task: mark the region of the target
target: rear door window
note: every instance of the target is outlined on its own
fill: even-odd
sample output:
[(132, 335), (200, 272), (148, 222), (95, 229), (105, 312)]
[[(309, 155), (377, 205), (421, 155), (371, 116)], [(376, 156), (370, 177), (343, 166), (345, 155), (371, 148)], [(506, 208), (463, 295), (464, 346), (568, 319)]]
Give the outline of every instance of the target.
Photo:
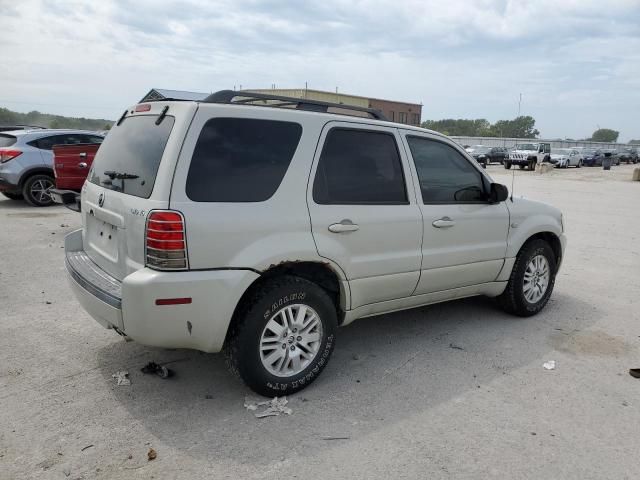
[(186, 182), (186, 194), (194, 202), (260, 202), (269, 199), (277, 190), (287, 170), (297, 148), (302, 132), (301, 125), (291, 122), (238, 118), (214, 118), (207, 121), (200, 132), (191, 161)]
[(340, 128), (334, 128), (327, 135), (316, 173), (313, 189), (313, 200), (319, 204), (408, 204), (403, 171), (395, 138), (392, 133)]
[(166, 116), (160, 124), (156, 125), (157, 115), (140, 115), (125, 118), (119, 126), (114, 126), (97, 152), (89, 177), (90, 182), (112, 190), (143, 198), (149, 198), (153, 189), (161, 159), (175, 120), (173, 116)]
[(0, 147), (6, 147), (14, 145), (18, 139), (14, 136), (10, 135), (0, 134)]

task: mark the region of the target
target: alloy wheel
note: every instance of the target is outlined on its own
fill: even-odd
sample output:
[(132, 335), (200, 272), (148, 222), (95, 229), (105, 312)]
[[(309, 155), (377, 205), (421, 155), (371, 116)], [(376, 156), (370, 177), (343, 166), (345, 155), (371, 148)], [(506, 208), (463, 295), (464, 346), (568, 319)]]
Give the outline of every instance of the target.
[(300, 304), (292, 304), (281, 309), (267, 322), (260, 339), (260, 358), (263, 366), (271, 374), (278, 377), (289, 377), (297, 375), (307, 368), (317, 355), (321, 345), (323, 336), (323, 329), (321, 320), (317, 312), (308, 305)]
[(39, 179), (32, 184), (30, 189), (30, 193), (32, 197), (38, 202), (43, 204), (51, 201), (51, 197), (50, 190), (55, 186), (51, 180), (43, 179)]
[(524, 274), (523, 285), (523, 293), (527, 302), (534, 304), (538, 302), (544, 295), (548, 287), (550, 278), (550, 270), (548, 260), (542, 255), (537, 255), (532, 258), (528, 264)]

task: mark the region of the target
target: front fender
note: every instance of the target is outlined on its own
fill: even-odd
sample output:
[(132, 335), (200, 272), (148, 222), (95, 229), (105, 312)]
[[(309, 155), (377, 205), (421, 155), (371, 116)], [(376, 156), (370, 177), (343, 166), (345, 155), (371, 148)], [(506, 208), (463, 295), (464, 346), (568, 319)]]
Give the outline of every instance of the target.
[(507, 203), (510, 213), (510, 224), (507, 245), (506, 258), (515, 257), (526, 241), (536, 234), (550, 232), (559, 238), (563, 237), (563, 228), (560, 211), (554, 207), (543, 203), (520, 198)]

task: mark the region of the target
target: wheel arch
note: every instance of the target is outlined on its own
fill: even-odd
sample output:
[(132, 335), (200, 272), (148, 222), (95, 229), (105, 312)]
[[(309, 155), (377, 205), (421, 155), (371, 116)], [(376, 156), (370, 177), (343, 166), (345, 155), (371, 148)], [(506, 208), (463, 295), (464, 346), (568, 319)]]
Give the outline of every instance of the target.
[(296, 276), (312, 282), (325, 290), (332, 300), (335, 306), (338, 319), (338, 324), (342, 324), (344, 317), (344, 313), (347, 309), (350, 296), (348, 283), (342, 280), (340, 275), (332, 267), (328, 262), (306, 261), (284, 261), (276, 265), (273, 265), (261, 273), (259, 277), (251, 283), (239, 299), (233, 312), (227, 331), (225, 342), (227, 344), (232, 327), (238, 320), (238, 316), (245, 301), (252, 296), (255, 291), (271, 280), (283, 276)]
[(531, 242), (538, 239), (543, 240), (549, 244), (554, 254), (556, 263), (556, 269), (558, 269), (562, 260), (562, 246), (560, 238), (554, 233), (550, 231), (543, 231), (534, 234), (528, 237), (523, 243), (518, 250), (516, 256)]
[(42, 174), (48, 175), (52, 177), (55, 182), (55, 177), (53, 169), (49, 167), (40, 166), (30, 169), (22, 174), (18, 183), (20, 189), (22, 189), (26, 181), (31, 177), (35, 175)]

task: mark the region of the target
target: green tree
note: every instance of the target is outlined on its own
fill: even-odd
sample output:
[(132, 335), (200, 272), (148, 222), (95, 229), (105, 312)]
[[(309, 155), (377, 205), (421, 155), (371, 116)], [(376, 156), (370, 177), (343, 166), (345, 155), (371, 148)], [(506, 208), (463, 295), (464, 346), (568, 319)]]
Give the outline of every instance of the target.
[(619, 136), (619, 132), (614, 130), (605, 128), (597, 129), (593, 134), (591, 138), (592, 141), (605, 142), (616, 142)]
[(436, 131), (447, 135), (456, 136), (487, 136), (490, 132), (491, 124), (485, 119), (477, 119), (473, 120), (469, 119), (445, 119), (441, 120), (428, 120), (422, 123), (422, 127)]
[(535, 138), (539, 135), (539, 131), (535, 127), (535, 119), (530, 116), (521, 116), (511, 120), (498, 120), (491, 128), (492, 136), (516, 138)]

